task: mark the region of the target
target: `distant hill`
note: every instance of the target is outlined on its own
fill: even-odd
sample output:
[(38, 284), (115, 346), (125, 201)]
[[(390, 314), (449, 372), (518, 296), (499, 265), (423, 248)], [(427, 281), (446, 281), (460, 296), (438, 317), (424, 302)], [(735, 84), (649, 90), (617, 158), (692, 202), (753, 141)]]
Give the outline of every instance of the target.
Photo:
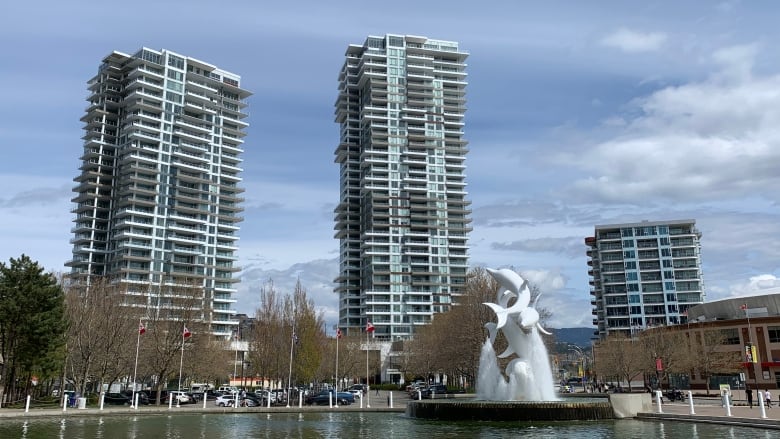
[(572, 344), (584, 348), (590, 348), (591, 344), (591, 340), (594, 335), (595, 328), (591, 327), (582, 327), (580, 328), (571, 328), (549, 329), (555, 336), (557, 343)]

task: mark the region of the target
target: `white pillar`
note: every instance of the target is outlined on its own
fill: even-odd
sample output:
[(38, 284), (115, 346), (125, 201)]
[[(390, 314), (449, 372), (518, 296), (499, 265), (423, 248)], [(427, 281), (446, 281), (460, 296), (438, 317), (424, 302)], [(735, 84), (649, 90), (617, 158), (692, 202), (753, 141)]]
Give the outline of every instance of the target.
[(731, 412), (730, 401), (729, 393), (728, 392), (724, 392), (724, 396), (723, 396), (725, 408), (726, 408), (726, 416), (730, 417), (732, 416)]
[(366, 408), (370, 408), (370, 388), (368, 384), (368, 380), (367, 378), (366, 390), (365, 394), (366, 400)]
[(656, 397), (657, 413), (661, 414), (663, 413), (662, 404), (662, 391), (658, 390), (654, 393), (656, 393)]
[(693, 415), (695, 414), (694, 405), (692, 394), (692, 391), (689, 390), (688, 393), (689, 406), (690, 410), (690, 414)]
[(25, 411), (25, 413), (28, 413), (29, 411), (30, 404), (31, 398), (32, 397), (28, 394), (26, 398)]
[(303, 398), (303, 392), (299, 391), (298, 396), (299, 394), (299, 408), (302, 408)]
[(333, 396), (332, 392), (329, 391), (328, 393), (329, 395), (329, 408), (333, 408)]
[(103, 391), (101, 391), (100, 396), (99, 410), (101, 410), (101, 412), (104, 408), (104, 400), (105, 392)]
[(135, 394), (134, 409), (136, 409), (137, 411), (139, 404), (139, 394), (137, 393)]
[(63, 406), (63, 412), (66, 412), (67, 408), (68, 399), (69, 399), (67, 394), (63, 392), (64, 397)]
[(168, 408), (170, 409), (172, 408), (173, 394), (171, 393), (169, 393), (169, 401)]
[(393, 408), (393, 392), (391, 391), (389, 391), (389, 407), (392, 408)]
[(421, 396), (421, 392), (418, 388), (417, 392), (418, 398), (416, 399), (420, 400), (422, 399)]
[(271, 404), (271, 394), (270, 389), (266, 395), (267, 397), (267, 408), (269, 408), (270, 410)]
[(203, 409), (205, 409), (207, 405), (207, 392), (208, 391), (204, 390), (203, 395)]
[(761, 411), (761, 416), (762, 420), (767, 418), (766, 410), (764, 402), (764, 393), (759, 390), (757, 390), (758, 399)]

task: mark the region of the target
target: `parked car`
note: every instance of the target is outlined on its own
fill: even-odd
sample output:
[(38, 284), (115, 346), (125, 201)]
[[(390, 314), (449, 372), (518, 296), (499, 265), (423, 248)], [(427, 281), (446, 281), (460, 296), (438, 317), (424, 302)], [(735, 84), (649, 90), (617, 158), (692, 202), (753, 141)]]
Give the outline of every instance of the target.
[[(148, 396), (145, 392), (139, 391), (138, 391), (134, 393), (137, 395), (139, 405), (149, 405), (150, 401)], [(133, 395), (132, 390), (125, 390), (121, 392), (121, 394), (127, 397), (132, 401)]]
[(409, 386), (407, 386), (409, 396), (412, 398), (417, 398), (418, 395), (418, 391), (422, 391), (426, 386), (427, 385), (423, 382), (416, 382)]
[(264, 390), (255, 390), (255, 395), (260, 401), (262, 406), (268, 406), (268, 398), (270, 398), (271, 405), (276, 404), (276, 397), (275, 393)]
[(340, 405), (348, 405), (354, 403), (354, 397), (352, 393), (346, 392), (335, 392), (332, 390), (324, 390), (317, 394), (306, 399), (306, 405), (326, 405), (331, 401)]
[(232, 396), (228, 395), (219, 395), (215, 400), (215, 405), (219, 407), (231, 407), (235, 404), (235, 400)]
[(130, 396), (120, 393), (106, 393), (104, 396), (104, 403), (111, 405), (131, 405), (131, 400)]
[(358, 389), (354, 389), (350, 388), (349, 390), (348, 388), (348, 392), (353, 394), (353, 396), (358, 398), (362, 398), (363, 392), (362, 390)]
[(408, 393), (416, 392), (420, 387), (425, 387), (426, 383), (423, 381), (417, 380), (406, 386), (405, 390)]
[(261, 399), (256, 397), (249, 394), (248, 393), (245, 397), (240, 400), (240, 406), (251, 407), (258, 407), (262, 406), (262, 402)]
[(182, 391), (171, 391), (168, 393), (173, 395), (173, 402), (182, 405), (180, 404), (185, 404), (194, 403), (194, 400), (190, 398), (190, 397), (186, 392)]
[(444, 384), (434, 384), (421, 390), (421, 398), (430, 399), (434, 399), (438, 397), (444, 398), (449, 392), (447, 388)]

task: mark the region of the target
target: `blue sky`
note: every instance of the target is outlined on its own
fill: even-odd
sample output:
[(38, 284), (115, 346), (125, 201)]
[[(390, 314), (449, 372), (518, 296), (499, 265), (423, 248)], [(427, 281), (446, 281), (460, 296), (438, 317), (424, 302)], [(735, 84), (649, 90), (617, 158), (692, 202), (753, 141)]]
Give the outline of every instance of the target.
[(96, 73), (100, 60), (114, 50), (131, 53), (142, 47), (170, 50), (208, 62), (242, 76), (242, 86), (253, 92), (243, 166), (247, 201), (240, 237), (242, 276), (236, 309), (253, 314), (260, 286), (271, 280), (279, 291), (289, 291), (299, 277), (330, 325), (337, 319), (331, 280), (337, 275), (337, 242), (333, 237), (333, 209), (338, 201), (338, 170), (333, 154), (339, 131), (332, 118), (339, 71), (347, 44), (361, 44), (367, 35), (410, 34), (455, 41), (469, 54), (466, 131), (470, 146), (466, 176), (474, 217), (470, 256), (473, 265), (516, 268), (545, 292), (540, 304), (553, 312), (551, 327), (591, 326), (591, 312), (584, 237), (593, 235), (594, 225), (648, 220), (695, 219), (702, 234), (702, 259), (708, 301), (780, 289), (780, 192), (780, 64), (775, 47), (780, 36), (776, 23), (780, 5), (767, 1), (456, 2), (399, 0), (385, 5), (362, 1), (261, 2), (139, 1), (129, 3), (32, 1), (6, 6), (0, 19), (2, 105), (0, 109), (0, 261), (26, 253), (50, 271), (63, 271), (70, 256), (72, 179), (78, 172), (87, 81)]

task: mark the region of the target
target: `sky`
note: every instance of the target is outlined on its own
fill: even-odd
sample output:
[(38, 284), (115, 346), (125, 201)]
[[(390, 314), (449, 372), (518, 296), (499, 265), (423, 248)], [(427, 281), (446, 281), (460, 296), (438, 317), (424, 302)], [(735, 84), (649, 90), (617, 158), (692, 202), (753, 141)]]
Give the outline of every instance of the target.
[(549, 327), (591, 327), (592, 320), (584, 238), (594, 234), (594, 225), (693, 218), (702, 234), (701, 253), (707, 301), (774, 291), (780, 286), (780, 63), (776, 49), (780, 34), (776, 21), (780, 5), (769, 1), (628, 1), (460, 2), (399, 0), (386, 4), (358, 1), (135, 1), (131, 3), (32, 1), (5, 6), (0, 18), (0, 152), (0, 262), (26, 254), (49, 271), (62, 272), (71, 256), (73, 178), (78, 175), (88, 80), (96, 74), (100, 61), (114, 50), (132, 54), (142, 47), (165, 49), (205, 61), (242, 76), (242, 87), (251, 91), (243, 170), (246, 203), (239, 244), (242, 282), (238, 286), (236, 311), (252, 315), (259, 302), (258, 290), (271, 284), (280, 292), (290, 292), (298, 279), (331, 327), (337, 321), (336, 296), (332, 291), (338, 268), (338, 242), (334, 237), (333, 209), (338, 202), (338, 165), (333, 161), (339, 133), (334, 114), (338, 75), (348, 44), (362, 44), (368, 35), (407, 34), (457, 42), (469, 55), (465, 136), (470, 143), (466, 173), (473, 223), (469, 253), (471, 266), (514, 268), (544, 292), (539, 304), (552, 312)]

